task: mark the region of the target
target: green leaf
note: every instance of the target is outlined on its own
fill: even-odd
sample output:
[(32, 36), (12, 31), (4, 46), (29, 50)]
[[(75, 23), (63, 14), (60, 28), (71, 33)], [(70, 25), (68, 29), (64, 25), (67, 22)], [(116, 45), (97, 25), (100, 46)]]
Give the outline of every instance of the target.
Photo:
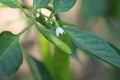
[(118, 0), (106, 0), (107, 4), (107, 9), (106, 16), (111, 17), (118, 19), (119, 15), (119, 10), (120, 12), (119, 6), (120, 8), (119, 4), (120, 6), (120, 1)]
[(41, 8), (45, 7), (49, 4), (50, 0), (33, 0), (33, 3), (34, 9)]
[(112, 44), (108, 42), (107, 43), (117, 52), (120, 56), (120, 51), (117, 47)]
[(81, 11), (84, 17), (84, 19), (89, 19), (101, 16), (105, 13), (106, 9), (106, 0), (82, 0), (82, 5), (81, 3), (82, 7), (81, 10), (83, 11)]
[(0, 0), (1, 3), (12, 8), (17, 8), (21, 5), (18, 3), (18, 0)]
[(61, 12), (65, 12), (71, 9), (74, 5), (76, 1), (77, 0), (54, 0), (53, 5), (56, 11)]
[(81, 48), (87, 51), (91, 54), (104, 61), (117, 67), (120, 67), (120, 57), (116, 51), (110, 46), (109, 45), (109, 44), (99, 37), (93, 33), (91, 32), (80, 30), (69, 27), (66, 27), (65, 29), (68, 34), (69, 34), (75, 43), (77, 47)]
[(19, 37), (16, 35), (11, 34), (13, 33), (8, 32), (4, 32), (0, 34), (0, 75), (3, 76), (9, 76), (16, 72), (21, 64), (22, 64), (22, 60), (23, 56), (22, 58), (22, 53), (19, 43)]
[(39, 61), (27, 54), (25, 54), (28, 61), (30, 67), (32, 71), (32, 72), (36, 79), (34, 80), (52, 80), (50, 75), (48, 71), (42, 62)]
[(60, 25), (64, 26), (62, 25), (73, 26), (80, 26), (77, 24), (72, 23), (59, 20), (57, 21)]
[(72, 47), (71, 45), (72, 53), (72, 57), (75, 59), (79, 61), (79, 58), (77, 54), (76, 49), (77, 48), (75, 44), (74, 44), (72, 40)]
[[(108, 27), (110, 27), (116, 29), (114, 28), (117, 24), (116, 32), (118, 30), (119, 33), (120, 22), (119, 24), (120, 18), (120, 0), (106, 0), (107, 5), (107, 9), (105, 15), (104, 16), (106, 21), (108, 25)], [(113, 20), (114, 21), (116, 22), (114, 26)]]

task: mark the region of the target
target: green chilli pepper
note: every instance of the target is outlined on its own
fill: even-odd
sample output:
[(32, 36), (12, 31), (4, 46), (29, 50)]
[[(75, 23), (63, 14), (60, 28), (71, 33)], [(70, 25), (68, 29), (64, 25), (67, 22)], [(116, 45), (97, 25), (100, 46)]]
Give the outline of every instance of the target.
[(51, 41), (54, 45), (67, 54), (71, 54), (72, 52), (68, 45), (59, 39), (47, 29), (43, 26), (38, 23), (35, 24), (37, 28), (44, 36), (47, 40)]

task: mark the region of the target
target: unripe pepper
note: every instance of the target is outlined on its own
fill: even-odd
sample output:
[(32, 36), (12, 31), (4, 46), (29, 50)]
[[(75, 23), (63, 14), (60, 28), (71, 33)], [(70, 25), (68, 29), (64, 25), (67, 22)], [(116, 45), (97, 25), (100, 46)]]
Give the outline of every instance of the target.
[(37, 28), (43, 35), (47, 40), (51, 41), (54, 45), (67, 54), (71, 54), (72, 52), (69, 46), (65, 43), (59, 39), (47, 29), (43, 26), (38, 23), (35, 24)]

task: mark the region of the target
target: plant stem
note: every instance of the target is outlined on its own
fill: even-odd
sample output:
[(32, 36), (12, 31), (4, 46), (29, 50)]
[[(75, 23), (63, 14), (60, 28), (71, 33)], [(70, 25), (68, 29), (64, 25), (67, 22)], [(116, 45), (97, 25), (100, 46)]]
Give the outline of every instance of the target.
[(26, 27), (19, 33), (17, 34), (20, 36), (31, 27), (34, 23), (33, 21), (31, 24), (30, 24)]
[(52, 7), (48, 6), (46, 7), (44, 7), (54, 13), (56, 20), (60, 20), (60, 18), (58, 14)]

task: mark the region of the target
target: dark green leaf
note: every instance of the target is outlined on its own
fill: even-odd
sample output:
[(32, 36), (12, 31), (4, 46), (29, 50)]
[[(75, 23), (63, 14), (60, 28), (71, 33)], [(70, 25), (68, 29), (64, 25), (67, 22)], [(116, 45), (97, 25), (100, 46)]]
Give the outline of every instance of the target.
[(33, 0), (33, 3), (34, 9), (41, 8), (45, 7), (49, 4), (50, 0)]
[(65, 12), (71, 9), (74, 5), (76, 1), (77, 0), (54, 0), (53, 5), (56, 11), (61, 12)]
[(106, 9), (106, 0), (82, 0), (82, 9), (81, 10), (83, 11), (81, 11), (85, 19), (91, 19), (92, 18), (101, 16), (105, 13)]
[(17, 8), (21, 5), (18, 3), (18, 0), (0, 0), (1, 3), (12, 8)]
[(107, 2), (107, 9), (106, 16), (108, 16), (118, 19), (119, 15), (119, 10), (120, 12), (119, 6), (120, 8), (119, 4), (120, 6), (120, 0), (106, 0)]
[(0, 34), (0, 75), (3, 76), (9, 76), (18, 70), (19, 67), (22, 63), (22, 54), (21, 49), (19, 45), (19, 37), (16, 35), (11, 34), (13, 33), (8, 32), (4, 32)]
[(48, 71), (42, 62), (41, 62), (30, 56), (26, 54), (27, 59), (29, 64), (32, 71), (35, 76), (36, 80), (52, 80), (50, 75)]
[(72, 23), (59, 20), (57, 21), (60, 25), (64, 26), (62, 25), (73, 26), (80, 26), (77, 24)]
[(72, 42), (72, 47), (71, 45), (72, 53), (72, 57), (75, 59), (79, 61), (79, 58), (76, 51), (77, 48), (75, 44)]
[[(120, 22), (120, 0), (106, 0), (107, 1), (107, 9), (106, 12), (104, 16), (108, 25), (109, 25), (109, 27), (114, 28), (115, 29), (114, 27), (117, 27), (116, 29), (118, 29), (119, 31), (120, 23), (119, 23)], [(113, 22), (113, 21), (115, 21)], [(114, 23), (115, 22), (115, 23)]]
[(108, 42), (108, 43), (120, 56), (120, 51), (117, 47), (112, 44)]
[(110, 46), (109, 45), (109, 44), (99, 37), (93, 33), (91, 32), (80, 30), (69, 27), (66, 27), (65, 29), (66, 31), (71, 37), (75, 43), (77, 47), (81, 48), (87, 51), (98, 58), (102, 59), (100, 60), (104, 60), (104, 61), (109, 63), (115, 66), (120, 67), (120, 57), (116, 51)]

